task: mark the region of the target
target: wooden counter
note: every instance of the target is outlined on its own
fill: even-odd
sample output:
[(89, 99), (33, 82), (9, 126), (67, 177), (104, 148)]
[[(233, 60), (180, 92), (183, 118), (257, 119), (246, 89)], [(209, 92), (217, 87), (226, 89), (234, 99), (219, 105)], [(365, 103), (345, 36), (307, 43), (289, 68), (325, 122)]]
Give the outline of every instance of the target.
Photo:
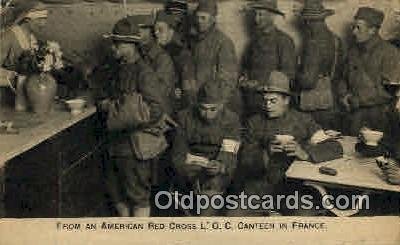
[[(53, 136), (65, 129), (70, 127), (79, 122), (93, 115), (96, 111), (95, 107), (90, 107), (80, 114), (73, 116), (67, 111), (63, 110), (56, 110), (43, 116), (28, 112), (15, 112), (9, 109), (0, 109), (0, 120), (11, 120), (15, 119), (19, 121), (14, 123), (19, 131), (19, 134), (0, 134), (0, 167), (3, 167), (6, 162), (22, 153), (23, 153), (36, 146)], [(29, 127), (29, 121), (32, 126), (33, 127)], [(22, 128), (18, 127), (22, 125)]]
[(0, 168), (3, 176), (2, 193), (0, 197), (3, 208), (3, 216), (28, 218), (33, 217), (76, 217), (99, 216), (105, 209), (105, 190), (103, 182), (104, 135), (102, 126), (94, 107), (89, 107), (81, 114), (73, 116), (65, 110), (58, 109), (44, 117), (31, 113), (18, 113), (2, 109), (0, 115), (2, 120), (13, 120), (20, 133), (15, 135), (0, 135)]

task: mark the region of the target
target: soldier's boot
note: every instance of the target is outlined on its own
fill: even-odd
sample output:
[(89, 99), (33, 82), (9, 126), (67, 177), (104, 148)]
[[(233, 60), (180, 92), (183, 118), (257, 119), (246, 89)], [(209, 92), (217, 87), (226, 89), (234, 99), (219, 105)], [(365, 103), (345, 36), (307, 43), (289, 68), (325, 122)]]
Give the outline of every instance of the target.
[(115, 206), (115, 208), (118, 213), (119, 217), (129, 217), (130, 215), (130, 210), (127, 204), (126, 204), (122, 202), (118, 202)]
[(150, 217), (150, 207), (142, 207), (140, 208), (134, 208), (133, 211), (133, 216), (136, 217)]

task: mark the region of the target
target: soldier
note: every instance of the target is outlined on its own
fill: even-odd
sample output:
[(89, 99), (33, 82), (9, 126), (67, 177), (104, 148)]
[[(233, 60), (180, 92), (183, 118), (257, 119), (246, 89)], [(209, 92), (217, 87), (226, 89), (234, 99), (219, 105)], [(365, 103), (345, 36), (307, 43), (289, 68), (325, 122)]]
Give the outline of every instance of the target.
[[(215, 83), (207, 83), (200, 89), (198, 97), (198, 103), (196, 107), (186, 109), (179, 114), (179, 128), (173, 145), (172, 154), (173, 163), (175, 166), (180, 184), (178, 188), (184, 191), (194, 191), (199, 194), (223, 194), (228, 186), (235, 170), (237, 161), (237, 154), (240, 143), (240, 124), (238, 116), (224, 106), (224, 100), (219, 93)], [(217, 210), (208, 209), (201, 214), (206, 216), (220, 214)]]
[(140, 30), (142, 38), (141, 37), (140, 48), (144, 62), (146, 62), (153, 71), (158, 80), (163, 92), (163, 96), (166, 96), (168, 102), (165, 108), (168, 114), (172, 114), (173, 108), (173, 100), (175, 92), (175, 85), (177, 78), (174, 67), (174, 64), (170, 56), (162, 49), (153, 36), (154, 20), (151, 15), (136, 15), (134, 17), (139, 25)]
[(174, 63), (175, 70), (178, 78), (175, 88), (175, 94), (177, 101), (175, 111), (180, 109), (194, 102), (189, 100), (194, 97), (192, 88), (194, 84), (194, 68), (191, 53), (188, 48), (180, 33), (176, 30), (177, 26), (176, 18), (172, 15), (164, 11), (159, 11), (157, 14), (154, 28), (157, 41), (167, 52), (171, 57)]
[(240, 103), (236, 97), (232, 98), (237, 89), (237, 59), (235, 49), (232, 40), (228, 37), (216, 27), (217, 5), (216, 0), (199, 0), (199, 3), (195, 13), (196, 17), (196, 26), (198, 34), (197, 33), (196, 39), (191, 46), (195, 69), (196, 87), (192, 89), (196, 91), (205, 83), (213, 82), (214, 83), (219, 83), (219, 90), (221, 95), (233, 104), (227, 104), (232, 109), (237, 110), (238, 108), (234, 106), (234, 103)]
[(379, 31), (384, 18), (383, 12), (373, 8), (365, 7), (359, 8), (354, 18), (353, 33), (356, 42), (350, 47), (348, 56), (346, 81), (341, 89), (341, 102), (345, 109), (349, 112), (350, 130), (350, 135), (358, 135), (360, 129), (364, 126), (376, 129), (382, 129), (381, 118), (385, 118), (385, 112), (393, 99), (394, 93), (390, 93), (388, 87), (399, 83), (400, 79), (400, 55), (397, 49), (379, 36)]
[[(150, 195), (152, 187), (156, 184), (154, 180), (158, 168), (157, 164), (159, 155), (167, 148), (163, 131), (155, 127), (162, 119), (165, 112), (163, 107), (165, 103), (162, 89), (159, 84), (159, 80), (154, 71), (143, 59), (138, 50), (141, 37), (136, 17), (129, 16), (120, 20), (115, 24), (112, 34), (104, 36), (113, 41), (112, 49), (116, 60), (114, 70), (108, 78), (109, 85), (108, 90), (110, 95), (99, 102), (99, 108), (107, 114), (107, 125), (109, 132), (109, 152), (111, 161), (106, 163), (106, 179), (111, 198), (117, 211), (120, 216), (150, 216)], [(152, 145), (150, 150), (145, 143)], [(146, 130), (152, 131), (149, 135)]]
[(166, 13), (173, 16), (175, 20), (175, 28), (174, 28), (180, 35), (183, 40), (187, 41), (189, 29), (190, 25), (189, 24), (188, 5), (188, 4), (187, 0), (167, 0), (165, 4), (164, 9), (165, 13)]
[(328, 27), (325, 21), (326, 18), (334, 14), (334, 10), (324, 8), (321, 0), (307, 0), (301, 13), (301, 18), (304, 25), (304, 33), (303, 50), (301, 58), (301, 66), (298, 74), (296, 86), (300, 94), (299, 103), (300, 110), (310, 113), (313, 117), (315, 121), (325, 129), (340, 129), (339, 115), (337, 113), (337, 85), (341, 78), (345, 57), (342, 42)]
[[(290, 89), (289, 80), (284, 73), (277, 71), (272, 71), (269, 80), (265, 81), (261, 81), (258, 90), (263, 96), (264, 102), (263, 113), (257, 114), (251, 117), (246, 124), (246, 133), (243, 140), (243, 146), (240, 152), (240, 159), (235, 180), (235, 191), (239, 193), (243, 191), (248, 195), (252, 194), (267, 195), (287, 194), (291, 191), (299, 190), (302, 187), (295, 185), (289, 185), (285, 179), (285, 172), (294, 160), (305, 160), (313, 162), (320, 162), (340, 158), (342, 154), (342, 148), (339, 143), (329, 138), (320, 127), (309, 115), (302, 113), (290, 108)], [(230, 213), (230, 215), (264, 215), (267, 210), (260, 211), (253, 211), (237, 210), (239, 211)]]
[[(283, 72), (292, 80), (295, 74), (296, 57), (295, 52), (295, 46), (291, 37), (277, 28), (274, 22), (277, 16), (284, 16), (284, 13), (277, 9), (277, 0), (259, 0), (250, 2), (249, 6), (252, 11), (252, 24), (254, 24), (253, 35), (250, 44), (243, 60), (243, 80), (267, 80), (273, 70), (278, 70)], [(255, 93), (251, 86), (243, 86), (243, 92), (245, 97), (246, 111), (249, 115), (257, 111), (257, 104), (260, 104), (255, 99)]]

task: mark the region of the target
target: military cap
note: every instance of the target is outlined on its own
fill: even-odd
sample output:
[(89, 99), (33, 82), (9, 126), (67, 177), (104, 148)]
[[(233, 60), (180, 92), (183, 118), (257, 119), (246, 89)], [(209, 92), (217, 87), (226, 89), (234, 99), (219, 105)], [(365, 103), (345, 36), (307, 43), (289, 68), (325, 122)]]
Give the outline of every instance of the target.
[(322, 5), (322, 0), (306, 0), (304, 4), (304, 6), (300, 14), (301, 18), (306, 19), (323, 19), (334, 14), (336, 12), (333, 10), (324, 8), (323, 3)]
[(248, 3), (248, 7), (252, 9), (264, 9), (276, 14), (284, 16), (285, 14), (279, 10), (277, 4), (277, 0), (254, 0)]
[(137, 19), (133, 16), (128, 16), (121, 19), (115, 24), (111, 34), (105, 34), (104, 37), (105, 38), (117, 41), (126, 42), (139, 42), (141, 39), (140, 31), (139, 26), (137, 22)]
[(210, 82), (209, 83), (205, 83), (199, 90), (198, 95), (198, 102), (201, 104), (219, 104), (224, 102), (224, 97), (220, 94), (222, 93), (222, 89), (220, 88), (218, 83)]
[(218, 9), (217, 5), (216, 0), (199, 0), (199, 2), (196, 11), (199, 12), (206, 12), (214, 16), (216, 16), (218, 13)]
[(177, 24), (177, 22), (175, 16), (171, 14), (169, 14), (165, 11), (162, 10), (158, 11), (156, 15), (155, 22), (163, 22), (169, 25), (170, 27), (175, 28)]
[(370, 25), (379, 28), (382, 24), (384, 17), (384, 13), (381, 11), (373, 8), (367, 7), (363, 7), (359, 8), (354, 18), (355, 19), (363, 20), (367, 22)]
[(291, 95), (290, 88), (290, 82), (288, 77), (283, 73), (279, 71), (272, 71), (268, 80), (264, 81), (259, 81), (259, 86), (257, 87), (257, 91), (264, 93), (269, 93), (267, 92), (275, 93), (279, 93), (287, 95)]
[(178, 15), (187, 14), (188, 10), (188, 4), (187, 0), (167, 0), (167, 1), (164, 8), (167, 13), (170, 14)]

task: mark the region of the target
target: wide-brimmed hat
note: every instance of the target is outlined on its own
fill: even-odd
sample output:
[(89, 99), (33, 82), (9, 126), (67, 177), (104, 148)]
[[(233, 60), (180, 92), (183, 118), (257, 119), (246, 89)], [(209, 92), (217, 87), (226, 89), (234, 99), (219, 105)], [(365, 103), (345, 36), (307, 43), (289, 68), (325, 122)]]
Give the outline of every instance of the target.
[(140, 28), (137, 22), (137, 18), (134, 16), (128, 16), (121, 19), (115, 24), (111, 34), (107, 34), (103, 35), (104, 38), (109, 39), (114, 41), (127, 42), (140, 42), (141, 40)]
[(248, 2), (247, 6), (251, 9), (264, 9), (276, 14), (284, 16), (285, 14), (281, 11), (278, 8), (277, 4), (277, 0), (255, 0)]
[(381, 11), (373, 8), (367, 7), (362, 7), (360, 8), (359, 8), (354, 18), (355, 19), (360, 19), (366, 21), (369, 25), (380, 28), (382, 24), (384, 19), (384, 13)]
[(200, 0), (198, 1), (198, 5), (196, 11), (197, 12), (205, 12), (210, 14), (214, 16), (217, 16), (218, 12), (218, 8), (216, 0)]
[(219, 83), (209, 82), (210, 83), (206, 83), (201, 87), (200, 88), (198, 94), (198, 103), (203, 104), (220, 104), (224, 102), (224, 96), (221, 96), (222, 89), (219, 85)]
[(0, 26), (2, 30), (11, 26), (18, 23), (27, 17), (28, 13), (33, 11), (37, 11), (44, 12), (40, 15), (47, 16), (47, 11), (44, 7), (44, 5), (39, 2), (35, 0), (9, 0), (2, 3), (0, 10)]
[(290, 85), (290, 81), (288, 77), (283, 73), (279, 71), (272, 71), (268, 80), (263, 81), (259, 81), (259, 85), (257, 87), (257, 91), (263, 93), (279, 93), (287, 95), (291, 95)]
[(305, 0), (304, 6), (301, 12), (300, 13), (300, 17), (304, 19), (323, 19), (334, 14), (336, 12), (332, 9), (326, 9), (323, 5), (322, 0)]
[(165, 4), (164, 10), (169, 14), (180, 15), (182, 15), (187, 14), (188, 10), (188, 4), (187, 0), (167, 0)]

